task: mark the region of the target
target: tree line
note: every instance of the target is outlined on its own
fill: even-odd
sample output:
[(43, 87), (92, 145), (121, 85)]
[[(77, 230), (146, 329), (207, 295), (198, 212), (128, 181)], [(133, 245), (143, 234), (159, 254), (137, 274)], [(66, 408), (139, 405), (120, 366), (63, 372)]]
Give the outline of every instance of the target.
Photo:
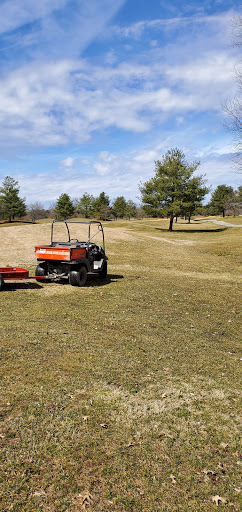
[(50, 215), (58, 219), (66, 219), (75, 215), (79, 215), (85, 218), (97, 218), (101, 220), (106, 220), (120, 218), (129, 218), (136, 217), (141, 209), (131, 200), (127, 200), (122, 196), (117, 197), (111, 205), (109, 197), (105, 192), (101, 192), (99, 196), (95, 198), (94, 196), (86, 192), (83, 195), (79, 200), (72, 200), (67, 193), (61, 194), (54, 205), (49, 209), (45, 209), (43, 205), (38, 201), (27, 206), (25, 198), (20, 198), (19, 194), (20, 190), (19, 183), (8, 175), (3, 181), (0, 191), (0, 219), (4, 219), (11, 222), (18, 218), (24, 218), (26, 215), (34, 222), (39, 219), (48, 217)]
[(78, 214), (85, 218), (98, 218), (102, 220), (108, 220), (116, 218), (127, 218), (136, 217), (138, 210), (136, 204), (131, 200), (126, 200), (123, 195), (116, 198), (112, 205), (111, 205), (109, 197), (105, 192), (101, 192), (99, 196), (95, 198), (94, 196), (86, 192), (85, 192), (78, 202), (78, 200), (72, 201), (69, 195), (65, 193), (58, 198), (54, 209), (57, 218), (67, 218), (76, 214)]
[(173, 221), (179, 217), (185, 217), (190, 223), (191, 216), (196, 214), (215, 215), (225, 215), (226, 208), (235, 215), (242, 209), (242, 185), (236, 191), (230, 186), (224, 184), (217, 187), (211, 195), (211, 199), (207, 205), (203, 205), (204, 198), (210, 190), (204, 175), (194, 175), (201, 163), (197, 161), (191, 163), (187, 161), (184, 154), (181, 150), (175, 148), (167, 151), (163, 158), (155, 162), (154, 176), (146, 182), (138, 186), (141, 194), (142, 207), (138, 208), (132, 200), (126, 200), (123, 195), (118, 197), (111, 203), (108, 194), (102, 191), (97, 198), (87, 192), (78, 200), (74, 200), (66, 193), (61, 194), (51, 210), (47, 210), (38, 202), (30, 204), (27, 208), (25, 199), (19, 197), (20, 188), (17, 181), (8, 176), (3, 181), (0, 191), (0, 219), (6, 219), (10, 222), (17, 217), (22, 218), (27, 214), (33, 222), (41, 218), (52, 216), (59, 219), (69, 218), (76, 215), (86, 218), (97, 218), (105, 221), (120, 218), (133, 218), (137, 216), (162, 217), (169, 217), (169, 231), (173, 230)]

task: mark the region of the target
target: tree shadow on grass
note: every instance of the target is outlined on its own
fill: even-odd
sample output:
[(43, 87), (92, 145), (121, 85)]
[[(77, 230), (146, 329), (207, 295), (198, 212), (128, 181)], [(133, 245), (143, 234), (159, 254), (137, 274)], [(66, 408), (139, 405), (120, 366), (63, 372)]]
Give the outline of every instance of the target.
[(165, 233), (165, 232), (176, 233), (213, 233), (226, 231), (229, 228), (227, 227), (218, 228), (212, 229), (176, 229), (174, 228), (172, 232), (167, 229), (161, 228), (157, 228), (157, 227), (154, 229)]

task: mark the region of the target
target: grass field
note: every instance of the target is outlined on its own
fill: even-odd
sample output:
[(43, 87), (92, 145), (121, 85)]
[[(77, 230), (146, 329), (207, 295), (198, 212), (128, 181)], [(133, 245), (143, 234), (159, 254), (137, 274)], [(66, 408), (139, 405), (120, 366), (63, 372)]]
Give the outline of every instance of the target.
[[(227, 228), (199, 220), (188, 224), (180, 220), (172, 233), (167, 232), (168, 220), (142, 220), (106, 222), (106, 250), (109, 258), (108, 277), (103, 283), (91, 274), (84, 289), (56, 282), (40, 284), (34, 281), (8, 283), (0, 294), (2, 401), (0, 440), (1, 444), (1, 510), (17, 512), (110, 512), (139, 512), (178, 511), (209, 512), (215, 510), (239, 511), (241, 506), (240, 410), (241, 326), (241, 251), (242, 227)], [(35, 264), (33, 248), (35, 244), (49, 241), (50, 223), (4, 227), (0, 229), (1, 251), (0, 266), (11, 265), (25, 266), (34, 273)]]

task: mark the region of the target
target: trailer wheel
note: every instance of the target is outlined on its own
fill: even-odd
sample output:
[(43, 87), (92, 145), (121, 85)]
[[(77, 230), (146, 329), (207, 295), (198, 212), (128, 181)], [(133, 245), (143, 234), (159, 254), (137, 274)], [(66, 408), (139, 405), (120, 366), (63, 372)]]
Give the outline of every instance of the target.
[(87, 270), (85, 266), (81, 266), (78, 271), (71, 271), (69, 275), (69, 281), (72, 286), (77, 286), (81, 287), (85, 285), (87, 278)]
[(98, 272), (99, 276), (101, 279), (105, 279), (107, 276), (107, 261), (105, 261), (103, 265), (103, 266), (102, 270)]
[(4, 281), (1, 275), (0, 276), (0, 292), (4, 287)]

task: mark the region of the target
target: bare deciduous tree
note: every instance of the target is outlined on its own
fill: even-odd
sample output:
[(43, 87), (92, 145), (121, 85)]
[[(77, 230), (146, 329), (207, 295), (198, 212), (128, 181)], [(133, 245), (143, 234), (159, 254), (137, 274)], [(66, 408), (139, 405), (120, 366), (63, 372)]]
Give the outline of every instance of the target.
[(32, 222), (36, 222), (36, 220), (43, 218), (44, 218), (47, 216), (47, 212), (44, 208), (44, 207), (40, 202), (36, 201), (36, 202), (30, 204), (28, 208), (28, 213), (32, 221)]
[[(235, 78), (238, 88), (236, 96), (230, 101), (227, 101), (224, 106), (224, 110), (228, 116), (228, 120), (226, 124), (227, 128), (232, 132), (234, 140), (234, 145), (236, 152), (234, 157), (234, 161), (239, 173), (242, 172), (242, 102), (241, 98), (242, 86), (242, 64), (241, 62), (235, 73)], [(242, 46), (242, 16), (238, 15), (233, 21), (233, 45), (240, 47)]]

